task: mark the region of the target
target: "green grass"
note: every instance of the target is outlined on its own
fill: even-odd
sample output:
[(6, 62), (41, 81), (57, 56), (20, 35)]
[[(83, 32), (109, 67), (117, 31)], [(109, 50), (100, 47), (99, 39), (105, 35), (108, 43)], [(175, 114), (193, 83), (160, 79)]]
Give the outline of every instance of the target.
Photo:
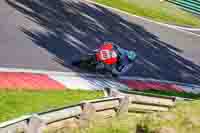
[(156, 96), (160, 97), (165, 96), (163, 97), (168, 96), (166, 97), (172, 96), (185, 98), (192, 99), (200, 99), (200, 94), (189, 93), (183, 92), (168, 91), (156, 90), (149, 90), (151, 89), (147, 90), (149, 89), (142, 91), (134, 90), (133, 88), (129, 88), (129, 90), (120, 90), (121, 92), (133, 94), (137, 94), (149, 96)]
[(67, 90), (65, 91), (0, 91), (0, 122), (12, 119), (23, 115), (28, 114), (35, 112), (38, 112), (45, 111), (52, 108), (60, 107), (72, 104), (78, 103), (82, 100), (89, 100), (104, 96), (102, 92), (95, 91), (91, 91), (71, 90)]
[(93, 0), (95, 1), (98, 3), (99, 3), (125, 11), (130, 13), (152, 19), (158, 21), (166, 23), (174, 24), (183, 26), (196, 27), (200, 27), (200, 19), (196, 17), (191, 14), (180, 9), (176, 6), (167, 2), (161, 2), (158, 0)]
[(142, 121), (141, 121), (143, 125), (146, 125), (147, 129), (151, 132), (161, 128), (164, 127), (172, 128), (176, 130), (177, 133), (199, 133), (200, 131), (200, 115), (199, 117), (200, 109), (200, 102), (198, 99), (197, 101), (189, 102), (181, 102), (178, 104), (177, 104), (176, 108), (172, 109), (170, 112), (162, 113), (156, 113), (152, 115), (146, 116), (144, 117)]
[(146, 91), (142, 91), (148, 94), (149, 93), (157, 95), (168, 96), (173, 96), (187, 98), (196, 99), (200, 99), (200, 94), (189, 93), (181, 92), (170, 91), (166, 91), (152, 90), (148, 90)]
[[(119, 118), (115, 118), (104, 120), (95, 120), (97, 121), (91, 123), (89, 127), (90, 128), (82, 129), (74, 129), (76, 130), (63, 129), (62, 131), (52, 132), (50, 133), (62, 133), (66, 132), (75, 133), (140, 133), (136, 131), (138, 128), (143, 129), (143, 133), (161, 133), (157, 131), (163, 128), (165, 128), (172, 129), (176, 131), (176, 133), (199, 133), (200, 131), (200, 101), (193, 101), (191, 102), (182, 102), (178, 103), (176, 107), (172, 109), (168, 112), (159, 112), (148, 114), (143, 114), (137, 115), (133, 114), (129, 114), (123, 117)], [(166, 133), (167, 132), (162, 132), (162, 133)], [(171, 133), (175, 133), (173, 132), (168, 132)]]

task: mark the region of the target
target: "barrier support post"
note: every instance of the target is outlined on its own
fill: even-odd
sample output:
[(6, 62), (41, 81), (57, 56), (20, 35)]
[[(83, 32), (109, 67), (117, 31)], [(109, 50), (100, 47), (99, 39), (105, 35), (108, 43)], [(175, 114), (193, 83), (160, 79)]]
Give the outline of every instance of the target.
[(121, 99), (120, 97), (119, 104), (120, 102), (119, 107), (117, 111), (117, 116), (122, 116), (127, 114), (128, 112), (129, 98), (128, 96), (123, 96)]
[(79, 127), (82, 128), (88, 127), (90, 122), (93, 118), (96, 112), (95, 108), (93, 107), (92, 103), (85, 101), (87, 102), (83, 102), (82, 109), (83, 112), (82, 113), (79, 117)]
[(28, 133), (43, 133), (44, 129), (46, 126), (46, 124), (41, 120), (37, 114), (35, 115), (33, 115), (30, 119), (28, 127)]

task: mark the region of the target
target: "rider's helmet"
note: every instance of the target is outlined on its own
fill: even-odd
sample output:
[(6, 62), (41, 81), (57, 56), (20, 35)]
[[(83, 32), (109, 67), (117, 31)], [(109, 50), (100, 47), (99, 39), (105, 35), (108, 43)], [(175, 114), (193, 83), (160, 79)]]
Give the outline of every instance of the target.
[(136, 57), (136, 53), (133, 51), (128, 51), (127, 54), (128, 58), (130, 61), (134, 61), (134, 60)]

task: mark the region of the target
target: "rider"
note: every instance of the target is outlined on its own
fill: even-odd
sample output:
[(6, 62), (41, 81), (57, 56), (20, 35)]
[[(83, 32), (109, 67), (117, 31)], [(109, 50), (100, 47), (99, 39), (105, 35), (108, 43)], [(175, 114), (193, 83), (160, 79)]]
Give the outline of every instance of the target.
[(97, 69), (101, 69), (104, 68), (110, 71), (114, 74), (121, 74), (127, 71), (127, 70), (135, 59), (136, 57), (136, 53), (133, 51), (128, 50), (121, 48), (117, 45), (110, 42), (106, 42), (99, 48), (97, 53), (96, 54), (96, 59), (98, 62)]

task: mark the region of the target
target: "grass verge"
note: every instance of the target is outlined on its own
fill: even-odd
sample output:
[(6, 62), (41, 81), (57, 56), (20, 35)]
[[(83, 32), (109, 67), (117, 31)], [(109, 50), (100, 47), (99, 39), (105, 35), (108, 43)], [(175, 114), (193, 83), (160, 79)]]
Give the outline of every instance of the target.
[(67, 132), (74, 133), (199, 133), (200, 129), (200, 115), (199, 117), (200, 109), (200, 102), (198, 101), (193, 101), (191, 102), (182, 102), (178, 103), (176, 107), (172, 109), (168, 112), (157, 112), (149, 114), (143, 114), (137, 115), (133, 114), (129, 114), (123, 117), (104, 120), (97, 120), (90, 125), (89, 128), (83, 129), (78, 129), (72, 130), (66, 129), (62, 129), (62, 131), (56, 131), (56, 133), (63, 133)]
[(153, 133), (159, 130), (163, 130), (174, 133), (199, 133), (200, 131), (200, 115), (199, 117), (200, 109), (200, 103), (198, 99), (197, 101), (189, 102), (181, 102), (177, 104), (176, 108), (172, 109), (170, 112), (160, 113), (156, 113), (148, 116), (142, 117), (144, 118), (140, 121), (140, 125), (142, 125), (147, 129), (149, 133)]
[(167, 96), (173, 96), (187, 98), (195, 99), (199, 99), (200, 98), (200, 94), (189, 93), (183, 92), (168, 91), (164, 91), (154, 90), (146, 90), (148, 91), (144, 91), (142, 92), (149, 93), (158, 95)]
[(89, 100), (98, 98), (103, 96), (103, 93), (99, 91), (93, 91), (73, 90), (68, 90), (64, 91), (0, 91), (0, 122), (1, 122), (15, 118), (23, 115), (28, 114), (35, 112), (38, 112), (45, 111), (52, 108), (60, 107), (72, 104), (78, 103), (82, 100)]
[(200, 27), (200, 20), (198, 17), (194, 16), (191, 14), (180, 9), (176, 6), (170, 3), (166, 2), (161, 2), (158, 0), (92, 0), (95, 1), (98, 3), (102, 4), (119, 9), (136, 15), (141, 16), (152, 19), (158, 21), (166, 23), (178, 25), (182, 26), (193, 27)]
[(183, 92), (168, 91), (156, 90), (146, 90), (142, 91), (134, 90), (132, 88), (128, 90), (119, 90), (122, 92), (132, 94), (136, 94), (148, 96), (156, 96), (160, 97), (164, 96), (165, 98), (165, 96), (170, 97), (168, 96), (179, 97), (191, 99), (200, 99), (200, 94), (189, 93)]

